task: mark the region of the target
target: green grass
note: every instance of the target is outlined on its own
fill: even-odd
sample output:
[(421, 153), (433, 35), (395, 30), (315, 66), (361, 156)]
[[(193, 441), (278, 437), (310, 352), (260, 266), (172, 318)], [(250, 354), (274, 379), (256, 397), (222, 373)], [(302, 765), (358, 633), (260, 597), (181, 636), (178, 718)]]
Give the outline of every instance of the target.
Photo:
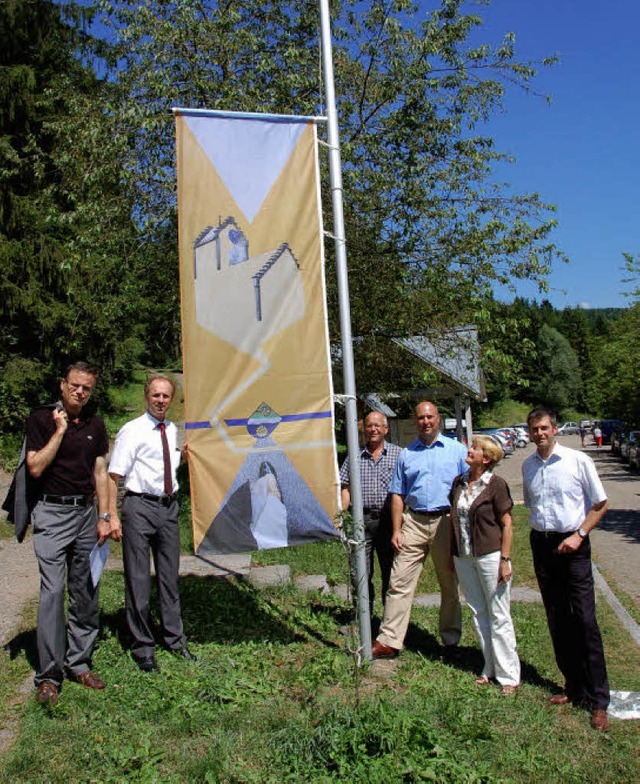
[[(343, 583), (348, 582), (348, 571), (345, 561), (345, 551), (343, 545), (338, 541), (310, 545), (302, 547), (261, 551), (252, 555), (252, 562), (257, 565), (286, 564), (290, 566), (292, 575), (321, 573), (327, 575), (329, 584)], [(528, 510), (522, 506), (518, 506), (513, 509), (514, 527), (514, 535), (512, 551), (512, 559), (514, 567), (514, 585), (533, 587), (537, 587), (530, 551), (529, 540)], [(431, 561), (427, 559), (418, 584), (417, 593), (437, 593), (439, 589)], [(374, 580), (376, 595), (379, 595), (380, 587), (378, 571), (376, 566), (376, 576)]]
[[(291, 587), (258, 590), (242, 580), (185, 577), (180, 581), (186, 632), (200, 663), (192, 665), (159, 650), (160, 675), (145, 675), (138, 670), (128, 654), (124, 627), (122, 574), (105, 573), (101, 591), (102, 629), (94, 657), (95, 668), (109, 683), (105, 693), (90, 692), (75, 684), (66, 684), (56, 709), (44, 710), (30, 698), (20, 705), (15, 698), (33, 663), (34, 607), (28, 609), (22, 631), (9, 651), (1, 651), (0, 724), (16, 721), (19, 732), (13, 748), (0, 759), (0, 780), (8, 782), (248, 782), (456, 782), (629, 782), (639, 780), (637, 750), (640, 734), (638, 722), (613, 721), (610, 733), (597, 734), (588, 727), (588, 714), (575, 708), (553, 708), (546, 698), (559, 681), (541, 605), (514, 603), (513, 614), (523, 670), (523, 685), (514, 698), (502, 698), (496, 688), (479, 689), (472, 683), (482, 664), (467, 608), (464, 613), (461, 663), (454, 667), (444, 660), (436, 635), (438, 610), (414, 608), (405, 651), (387, 676), (368, 663), (358, 670), (338, 630), (352, 615), (349, 605), (331, 595), (301, 594)], [(640, 691), (640, 651), (603, 601), (598, 606), (612, 688)], [(346, 582), (345, 554), (338, 542), (257, 554), (255, 561), (289, 562), (294, 573), (334, 573), (336, 582)], [(532, 575), (524, 520), (517, 509), (514, 560), (516, 585)], [(435, 590), (430, 564), (425, 568), (421, 590)]]

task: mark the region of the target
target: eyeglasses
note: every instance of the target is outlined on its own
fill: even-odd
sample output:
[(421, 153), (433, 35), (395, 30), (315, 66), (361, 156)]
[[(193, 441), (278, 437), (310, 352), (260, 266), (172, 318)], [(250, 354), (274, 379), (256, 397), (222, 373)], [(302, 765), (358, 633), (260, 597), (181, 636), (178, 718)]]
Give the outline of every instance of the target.
[(65, 384), (73, 391), (78, 391), (82, 390), (85, 394), (89, 395), (93, 391), (93, 387), (84, 385), (80, 383), (72, 383), (65, 379)]

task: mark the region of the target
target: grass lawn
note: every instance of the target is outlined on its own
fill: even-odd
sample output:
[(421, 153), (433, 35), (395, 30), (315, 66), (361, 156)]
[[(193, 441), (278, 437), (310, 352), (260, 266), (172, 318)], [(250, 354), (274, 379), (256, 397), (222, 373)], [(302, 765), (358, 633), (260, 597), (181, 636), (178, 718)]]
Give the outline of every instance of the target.
[[(58, 706), (47, 711), (30, 699), (21, 702), (18, 692), (33, 668), (35, 609), (28, 608), (22, 631), (9, 650), (0, 652), (0, 724), (18, 727), (16, 744), (0, 759), (0, 782), (32, 782), (368, 782), (639, 782), (638, 753), (640, 723), (614, 720), (608, 734), (590, 730), (587, 713), (572, 707), (553, 708), (546, 699), (559, 680), (541, 605), (514, 604), (513, 613), (523, 670), (523, 685), (513, 698), (502, 697), (496, 687), (477, 688), (472, 682), (482, 663), (466, 608), (461, 662), (455, 666), (445, 661), (436, 638), (437, 610), (414, 608), (406, 649), (396, 662), (354, 667), (354, 658), (337, 629), (352, 618), (350, 606), (335, 597), (299, 593), (292, 587), (257, 590), (245, 581), (188, 577), (181, 580), (183, 612), (191, 647), (200, 660), (194, 665), (159, 651), (160, 675), (141, 674), (125, 650), (122, 575), (106, 572), (101, 590), (102, 632), (94, 656), (95, 669), (109, 682), (102, 694), (66, 682)], [(640, 691), (640, 651), (603, 601), (598, 606), (612, 689)], [(332, 543), (259, 554), (259, 561), (289, 562), (293, 573), (326, 573), (336, 582), (345, 582), (347, 570), (341, 545)], [(524, 518), (518, 512), (515, 556), (516, 584), (530, 584), (532, 574)], [(420, 591), (435, 591), (431, 566), (426, 567)]]

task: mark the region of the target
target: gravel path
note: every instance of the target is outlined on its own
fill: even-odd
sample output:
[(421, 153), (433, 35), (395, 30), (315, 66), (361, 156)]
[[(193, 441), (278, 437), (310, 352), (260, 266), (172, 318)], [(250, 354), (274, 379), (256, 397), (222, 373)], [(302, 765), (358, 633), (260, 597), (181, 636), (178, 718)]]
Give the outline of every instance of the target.
[[(640, 476), (629, 472), (627, 468), (605, 448), (599, 451), (589, 446), (586, 450), (595, 460), (610, 500), (610, 508), (603, 522), (593, 534), (594, 559), (613, 580), (640, 605)], [(27, 602), (38, 596), (38, 570), (30, 538), (20, 545), (12, 539), (0, 541), (0, 594), (3, 600), (3, 609), (0, 618), (0, 644), (6, 644), (19, 623), (22, 611)], [(522, 503), (521, 465), (524, 458), (534, 451), (532, 444), (503, 460), (496, 470), (510, 485), (515, 503)], [(10, 476), (0, 471), (0, 499), (4, 497), (10, 481)], [(567, 436), (562, 439), (564, 445), (579, 448), (578, 436)]]

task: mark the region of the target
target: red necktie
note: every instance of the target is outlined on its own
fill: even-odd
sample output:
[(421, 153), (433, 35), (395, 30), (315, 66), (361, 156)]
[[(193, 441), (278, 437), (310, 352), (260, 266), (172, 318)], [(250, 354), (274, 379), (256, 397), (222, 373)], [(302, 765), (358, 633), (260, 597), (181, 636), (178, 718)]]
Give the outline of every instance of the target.
[(172, 495), (173, 485), (171, 464), (168, 440), (166, 434), (166, 424), (162, 421), (158, 426), (160, 430), (162, 444), (163, 458), (164, 488), (164, 494), (168, 496)]

